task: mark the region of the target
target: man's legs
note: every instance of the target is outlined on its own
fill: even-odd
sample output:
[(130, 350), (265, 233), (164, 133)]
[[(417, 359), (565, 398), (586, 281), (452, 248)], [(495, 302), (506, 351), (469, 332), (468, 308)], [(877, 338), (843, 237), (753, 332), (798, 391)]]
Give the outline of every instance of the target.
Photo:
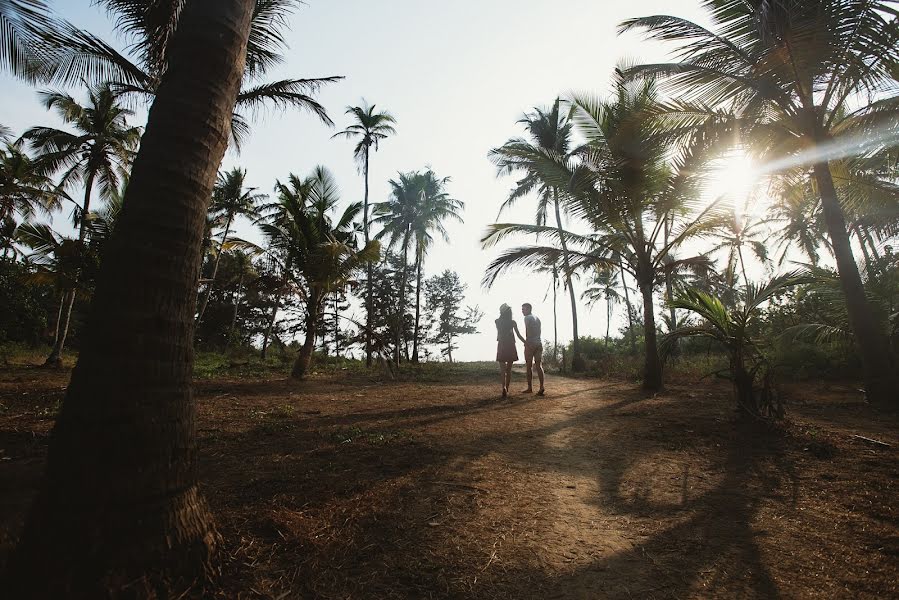
[(527, 389), (523, 390), (523, 393), (531, 393), (532, 389), (533, 369), (534, 355), (533, 351), (526, 346), (525, 345), (524, 354), (526, 365)]

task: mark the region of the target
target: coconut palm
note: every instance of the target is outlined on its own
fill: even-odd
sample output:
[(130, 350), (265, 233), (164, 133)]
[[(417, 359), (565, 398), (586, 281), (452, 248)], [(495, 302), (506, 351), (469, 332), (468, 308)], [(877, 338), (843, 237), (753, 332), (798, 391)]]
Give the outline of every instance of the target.
[(329, 293), (342, 288), (366, 262), (376, 259), (380, 251), (380, 243), (372, 240), (360, 250), (356, 248), (356, 228), (354, 220), (362, 209), (360, 203), (351, 204), (335, 221), (333, 217), (340, 196), (331, 172), (320, 166), (289, 193), (280, 195), (270, 215), (260, 226), (270, 245), (282, 255), (291, 257), (293, 266), (288, 275), (302, 292), (306, 310), (305, 338), (292, 370), (292, 376), (303, 380), (308, 373), (324, 303)]
[[(619, 269), (635, 278), (643, 298), (645, 338), (644, 388), (658, 390), (662, 384), (662, 363), (658, 352), (653, 292), (666, 271), (693, 264), (702, 265), (709, 261), (703, 255), (669, 260), (684, 242), (704, 232), (719, 215), (715, 203), (700, 208), (701, 166), (712, 140), (701, 136), (677, 148), (672, 159), (671, 147), (659, 137), (656, 119), (657, 91), (651, 80), (639, 86), (628, 85), (618, 79), (613, 100), (605, 102), (582, 96), (572, 98), (573, 120), (588, 143), (577, 153), (578, 162), (548, 154), (539, 164), (542, 178), (560, 187), (567, 186), (570, 213), (593, 226), (594, 234), (580, 235), (543, 226), (516, 224), (494, 224), (481, 242), (488, 247), (513, 234), (540, 234), (558, 245), (521, 247), (504, 252), (488, 266), (484, 281), (488, 285), (505, 270), (514, 266), (532, 267), (552, 264), (562, 257), (561, 237), (568, 240), (569, 272), (600, 267)], [(663, 239), (666, 223), (671, 230), (666, 244)]]
[(212, 292), (222, 254), (226, 246), (234, 218), (238, 216), (254, 217), (257, 213), (257, 206), (267, 195), (254, 193), (257, 188), (251, 187), (245, 187), (246, 170), (235, 167), (229, 171), (219, 174), (213, 191), (210, 212), (213, 217), (224, 222), (221, 241), (215, 254), (213, 260), (212, 272), (207, 284), (207, 291), (199, 308), (196, 321), (198, 325), (201, 323)]
[(612, 311), (612, 307), (621, 301), (621, 296), (618, 292), (619, 281), (617, 272), (608, 268), (596, 270), (590, 286), (586, 288), (582, 294), (582, 298), (586, 300), (589, 306), (603, 300), (606, 303), (607, 323), (605, 338), (605, 343), (608, 347), (610, 336), (610, 326)]
[(34, 161), (18, 147), (8, 144), (0, 152), (0, 220), (3, 224), (5, 233), (1, 236), (5, 257), (8, 250), (14, 250), (12, 242), (12, 233), (16, 225), (16, 216), (23, 220), (29, 220), (38, 213), (49, 214), (60, 207), (61, 194), (55, 189), (51, 180), (47, 175), (45, 165)]
[(424, 183), (419, 206), (411, 226), (415, 249), (416, 291), (416, 304), (414, 324), (412, 361), (418, 363), (421, 311), (422, 275), (426, 256), (435, 241), (435, 234), (445, 242), (451, 241), (444, 225), (444, 221), (464, 222), (461, 214), (464, 209), (464, 202), (451, 197), (445, 188), (450, 181), (449, 177), (439, 178), (430, 167), (423, 173)]
[(831, 161), (848, 156), (866, 155), (896, 143), (899, 126), (899, 87), (895, 66), (899, 60), (899, 19), (891, 1), (818, 0), (814, 2), (719, 0), (703, 1), (715, 26), (712, 31), (684, 19), (667, 16), (642, 17), (624, 22), (620, 30), (644, 29), (651, 39), (677, 42), (679, 62), (642, 65), (627, 71), (628, 77), (666, 77), (669, 85), (687, 102), (715, 107), (725, 105), (734, 109), (742, 139), (772, 172), (798, 168), (814, 181), (846, 298), (852, 326), (864, 366), (866, 391), (871, 401), (894, 402), (896, 397), (895, 363), (887, 341), (868, 309), (863, 285), (851, 246), (846, 216), (835, 185)]
[(125, 197), (122, 213), (104, 258), (80, 352), (50, 439), (45, 474), (16, 548), (7, 562), (5, 592), (12, 597), (98, 597), (110, 594), (110, 581), (145, 581), (149, 589), (169, 589), (170, 582), (202, 578), (220, 540), (197, 482), (196, 411), (191, 389), (193, 362), (192, 335), (204, 222), (216, 172), (228, 145), (230, 120), (244, 68), (244, 49), (249, 36), (253, 5), (249, 0), (193, 0), (184, 4), (169, 54), (171, 65), (159, 87)]
[[(108, 84), (88, 88), (88, 104), (82, 105), (68, 94), (55, 91), (40, 92), (40, 96), (47, 109), (55, 109), (59, 116), (76, 131), (71, 132), (50, 127), (33, 127), (22, 134), (22, 140), (39, 153), (36, 160), (42, 163), (46, 172), (61, 172), (57, 188), (64, 190), (81, 185), (83, 189), (83, 201), (76, 209), (75, 216), (79, 242), (83, 244), (89, 231), (87, 217), (90, 213), (92, 196), (96, 188), (101, 198), (107, 198), (116, 191), (129, 168), (141, 136), (140, 128), (131, 126), (126, 119), (134, 113), (120, 105)], [(61, 332), (45, 363), (49, 366), (59, 366), (76, 293), (74, 288), (67, 293)]]
[[(381, 141), (396, 133), (395, 129), (396, 119), (387, 111), (376, 112), (375, 105), (368, 105), (364, 98), (361, 106), (347, 107), (345, 113), (352, 116), (354, 120), (347, 128), (333, 136), (357, 140), (354, 150), (354, 157), (362, 171), (364, 180), (363, 217), (362, 225), (365, 245), (368, 246), (370, 240), (369, 219), (369, 172), (370, 154), (372, 150), (377, 151)], [(372, 307), (372, 269), (370, 264), (367, 270), (366, 297), (366, 363), (370, 368), (372, 361), (372, 334), (371, 329)]]
[(764, 222), (750, 217), (743, 213), (734, 212), (726, 217), (719, 225), (709, 233), (714, 245), (708, 253), (724, 252), (726, 256), (725, 261), (725, 283), (732, 287), (736, 285), (737, 278), (736, 271), (738, 262), (744, 285), (750, 283), (746, 271), (743, 247), (748, 247), (755, 257), (764, 264), (768, 262), (768, 253), (766, 243), (759, 238), (767, 234)]
[(678, 328), (665, 338), (663, 346), (681, 337), (704, 337), (718, 342), (725, 350), (729, 359), (729, 368), (721, 374), (732, 381), (737, 408), (743, 413), (754, 416), (773, 417), (782, 417), (782, 408), (772, 384), (770, 364), (766, 356), (764, 341), (753, 337), (754, 326), (761, 317), (761, 306), (776, 294), (806, 280), (795, 273), (788, 273), (774, 278), (763, 285), (746, 284), (746, 300), (736, 307), (728, 307), (718, 298), (694, 288), (687, 288), (671, 302), (674, 306), (694, 313), (704, 320), (699, 324)]
[(582, 370), (584, 365), (580, 352), (575, 288), (572, 284), (567, 244), (564, 234), (560, 205), (565, 198), (564, 187), (550, 183), (543, 176), (542, 164), (548, 158), (565, 162), (571, 159), (571, 124), (561, 111), (561, 101), (558, 97), (549, 110), (535, 108), (533, 112), (523, 116), (517, 123), (523, 124), (531, 139), (513, 138), (500, 147), (490, 151), (489, 156), (497, 167), (498, 175), (523, 172), (524, 176), (516, 185), (500, 209), (500, 214), (523, 197), (535, 191), (538, 199), (536, 222), (540, 224), (546, 222), (548, 208), (552, 208), (562, 250), (562, 261), (565, 284), (569, 292), (572, 315), (573, 339), (573, 355), (572, 366), (574, 370)]

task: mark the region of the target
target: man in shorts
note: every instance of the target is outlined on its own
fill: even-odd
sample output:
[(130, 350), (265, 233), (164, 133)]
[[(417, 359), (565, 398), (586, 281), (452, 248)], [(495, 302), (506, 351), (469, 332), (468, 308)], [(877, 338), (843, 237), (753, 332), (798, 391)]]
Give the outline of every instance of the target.
[(522, 393), (533, 393), (532, 387), (533, 371), (536, 370), (540, 385), (537, 395), (542, 397), (545, 393), (544, 382), (545, 373), (542, 364), (542, 351), (541, 324), (539, 318), (532, 314), (532, 305), (525, 302), (522, 306), (522, 314), (524, 315), (525, 335), (523, 342), (527, 376), (527, 389)]

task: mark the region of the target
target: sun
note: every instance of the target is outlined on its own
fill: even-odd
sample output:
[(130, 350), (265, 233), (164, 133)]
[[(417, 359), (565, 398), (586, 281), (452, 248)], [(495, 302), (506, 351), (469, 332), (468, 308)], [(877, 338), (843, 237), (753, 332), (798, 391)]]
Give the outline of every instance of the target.
[(762, 217), (770, 206), (770, 200), (764, 192), (764, 175), (749, 156), (739, 151), (735, 151), (714, 162), (708, 174), (704, 194), (709, 203), (716, 202), (731, 206), (738, 215), (749, 217)]

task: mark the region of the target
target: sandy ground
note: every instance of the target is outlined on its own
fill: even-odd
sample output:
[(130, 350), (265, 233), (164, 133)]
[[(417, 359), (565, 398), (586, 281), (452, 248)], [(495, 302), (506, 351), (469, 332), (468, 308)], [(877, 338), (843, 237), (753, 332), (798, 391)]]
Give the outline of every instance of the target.
[[(458, 381), (399, 383), (337, 376), (300, 383), (285, 380), (217, 380), (198, 383), (203, 487), (225, 540), (220, 578), (204, 595), (223, 598), (880, 598), (899, 596), (899, 451), (899, 418), (873, 412), (851, 386), (794, 386), (788, 390), (788, 422), (776, 428), (735, 422), (728, 386), (712, 382), (672, 382), (663, 394), (648, 397), (629, 383), (548, 377), (546, 398), (519, 393), (501, 400), (492, 378), (470, 376)], [(11, 548), (39, 477), (56, 403), (61, 399), (67, 376), (34, 369), (0, 370), (0, 553)], [(861, 439), (856, 434), (886, 442), (887, 448)], [(523, 387), (519, 373), (512, 390)]]

